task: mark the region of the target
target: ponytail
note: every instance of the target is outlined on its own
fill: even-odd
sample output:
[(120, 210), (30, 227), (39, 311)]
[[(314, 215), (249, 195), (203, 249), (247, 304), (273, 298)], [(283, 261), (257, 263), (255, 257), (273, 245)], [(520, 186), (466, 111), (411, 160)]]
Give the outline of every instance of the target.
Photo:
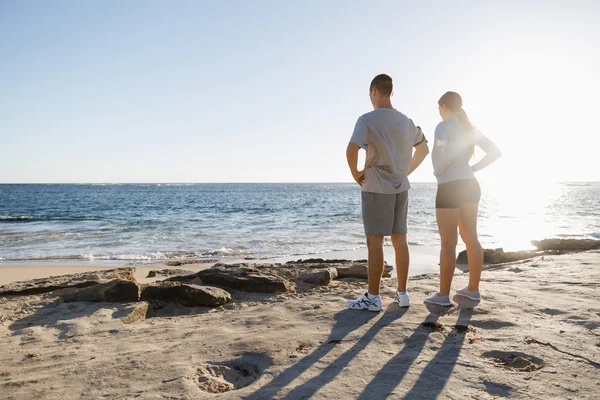
[(474, 157), (475, 145), (475, 130), (470, 122), (466, 113), (462, 107), (459, 110), (456, 115), (461, 123), (466, 129), (468, 133), (467, 136), (470, 143), (469, 143), (467, 148), (471, 150), (470, 151), (471, 157)]
[(473, 129), (473, 127), (469, 120), (467, 115), (464, 109), (461, 107), (459, 111), (456, 113), (457, 117), (463, 125), (464, 127), (469, 129)]

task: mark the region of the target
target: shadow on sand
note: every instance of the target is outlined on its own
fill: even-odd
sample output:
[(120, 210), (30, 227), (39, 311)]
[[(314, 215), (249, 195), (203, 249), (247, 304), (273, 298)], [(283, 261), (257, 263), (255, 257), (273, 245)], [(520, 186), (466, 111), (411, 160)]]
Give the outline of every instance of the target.
[(387, 398), (400, 384), (426, 344), (430, 334), (435, 330), (435, 323), (439, 317), (445, 316), (458, 310), (459, 314), (454, 329), (446, 335), (444, 342), (434, 357), (425, 367), (414, 386), (402, 397), (406, 399), (416, 399), (420, 398), (435, 399), (442, 391), (458, 359), (465, 337), (465, 329), (460, 329), (468, 326), (472, 315), (473, 307), (479, 303), (456, 296), (453, 300), (457, 302), (457, 307), (444, 307), (424, 303), (430, 313), (424, 321), (405, 342), (401, 351), (391, 359), (385, 365), (367, 386), (358, 398), (364, 400), (376, 398), (381, 399)]
[[(338, 341), (342, 340), (354, 331), (375, 318), (379, 314), (364, 311), (344, 310), (335, 314), (335, 323), (329, 336), (322, 344), (311, 353), (292, 366), (278, 375), (270, 382), (245, 398), (249, 400), (266, 399), (273, 398), (279, 392), (328, 354)], [(332, 362), (318, 375), (291, 390), (291, 391), (281, 398), (291, 400), (292, 399), (309, 398), (321, 387), (332, 381), (351, 361), (360, 351), (364, 349), (380, 330), (403, 316), (407, 310), (394, 303), (389, 306), (384, 313), (354, 345)]]

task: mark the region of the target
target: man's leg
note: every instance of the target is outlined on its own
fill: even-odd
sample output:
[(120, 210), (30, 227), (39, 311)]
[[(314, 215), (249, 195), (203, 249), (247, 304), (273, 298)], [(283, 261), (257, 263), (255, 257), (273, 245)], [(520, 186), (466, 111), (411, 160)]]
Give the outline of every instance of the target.
[(381, 194), (365, 192), (362, 192), (362, 213), (368, 250), (368, 293), (363, 295), (356, 300), (347, 301), (348, 308), (358, 310), (380, 311), (382, 308), (382, 302), (379, 295), (381, 278), (384, 270), (384, 253), (383, 249), (384, 239), (384, 235), (390, 235), (392, 232), (392, 225), (393, 221), (390, 217), (393, 211), (394, 195)]
[(408, 278), (410, 258), (406, 234), (394, 234), (391, 236), (395, 252), (396, 268), (397, 276), (398, 280), (397, 285), (397, 290), (400, 292), (406, 292)]
[(397, 286), (397, 290), (401, 293), (406, 292), (407, 286), (410, 259), (407, 238), (407, 220), (408, 208), (409, 190), (395, 195), (394, 213), (393, 217), (394, 219), (392, 235), (391, 237), (395, 252), (396, 269), (398, 281)]
[(384, 240), (383, 236), (368, 235), (367, 237), (368, 257), (368, 293), (372, 295), (379, 295), (381, 278), (384, 270), (384, 252), (383, 248)]

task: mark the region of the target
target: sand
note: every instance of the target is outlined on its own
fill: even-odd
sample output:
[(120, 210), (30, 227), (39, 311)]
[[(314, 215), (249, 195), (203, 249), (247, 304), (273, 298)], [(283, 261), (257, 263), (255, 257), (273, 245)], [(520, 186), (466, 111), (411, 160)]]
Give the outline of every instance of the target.
[[(335, 281), (329, 286), (301, 294), (263, 295), (255, 301), (231, 304), (215, 309), (200, 308), (180, 309), (171, 316), (147, 319), (127, 325), (120, 320), (135, 308), (138, 304), (86, 303), (61, 303), (52, 295), (0, 298), (0, 399), (272, 399), (501, 399), (597, 399), (600, 385), (600, 251), (539, 258), (489, 268), (483, 272), (482, 287), (483, 301), (474, 308), (466, 301), (450, 309), (426, 308), (422, 299), (437, 287), (437, 276), (429, 275), (411, 278), (410, 290), (413, 306), (403, 310), (392, 302), (395, 279), (384, 280), (384, 311), (379, 313), (346, 310), (345, 299), (359, 296), (366, 284)], [(465, 285), (467, 275), (457, 271), (453, 287)], [(31, 272), (24, 272), (9, 279), (31, 276)], [(49, 276), (65, 270), (46, 270)]]

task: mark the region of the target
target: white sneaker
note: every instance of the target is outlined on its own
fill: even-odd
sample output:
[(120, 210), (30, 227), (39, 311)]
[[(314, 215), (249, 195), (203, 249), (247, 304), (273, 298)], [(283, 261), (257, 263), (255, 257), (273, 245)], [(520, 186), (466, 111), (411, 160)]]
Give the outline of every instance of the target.
[(377, 312), (382, 310), (382, 302), (380, 296), (374, 296), (367, 293), (369, 292), (365, 292), (361, 297), (356, 300), (348, 300), (347, 302), (348, 308), (355, 310), (366, 310), (370, 311)]
[(407, 292), (402, 293), (397, 290), (396, 289), (395, 299), (399, 306), (402, 307), (409, 307), (410, 305), (410, 299)]
[(433, 292), (427, 297), (423, 300), (427, 303), (433, 304), (441, 306), (451, 306), (452, 304), (450, 301), (449, 296), (439, 296), (439, 292)]
[(481, 297), (479, 291), (472, 291), (468, 290), (468, 287), (456, 290), (456, 295), (466, 297), (474, 301), (481, 301)]

